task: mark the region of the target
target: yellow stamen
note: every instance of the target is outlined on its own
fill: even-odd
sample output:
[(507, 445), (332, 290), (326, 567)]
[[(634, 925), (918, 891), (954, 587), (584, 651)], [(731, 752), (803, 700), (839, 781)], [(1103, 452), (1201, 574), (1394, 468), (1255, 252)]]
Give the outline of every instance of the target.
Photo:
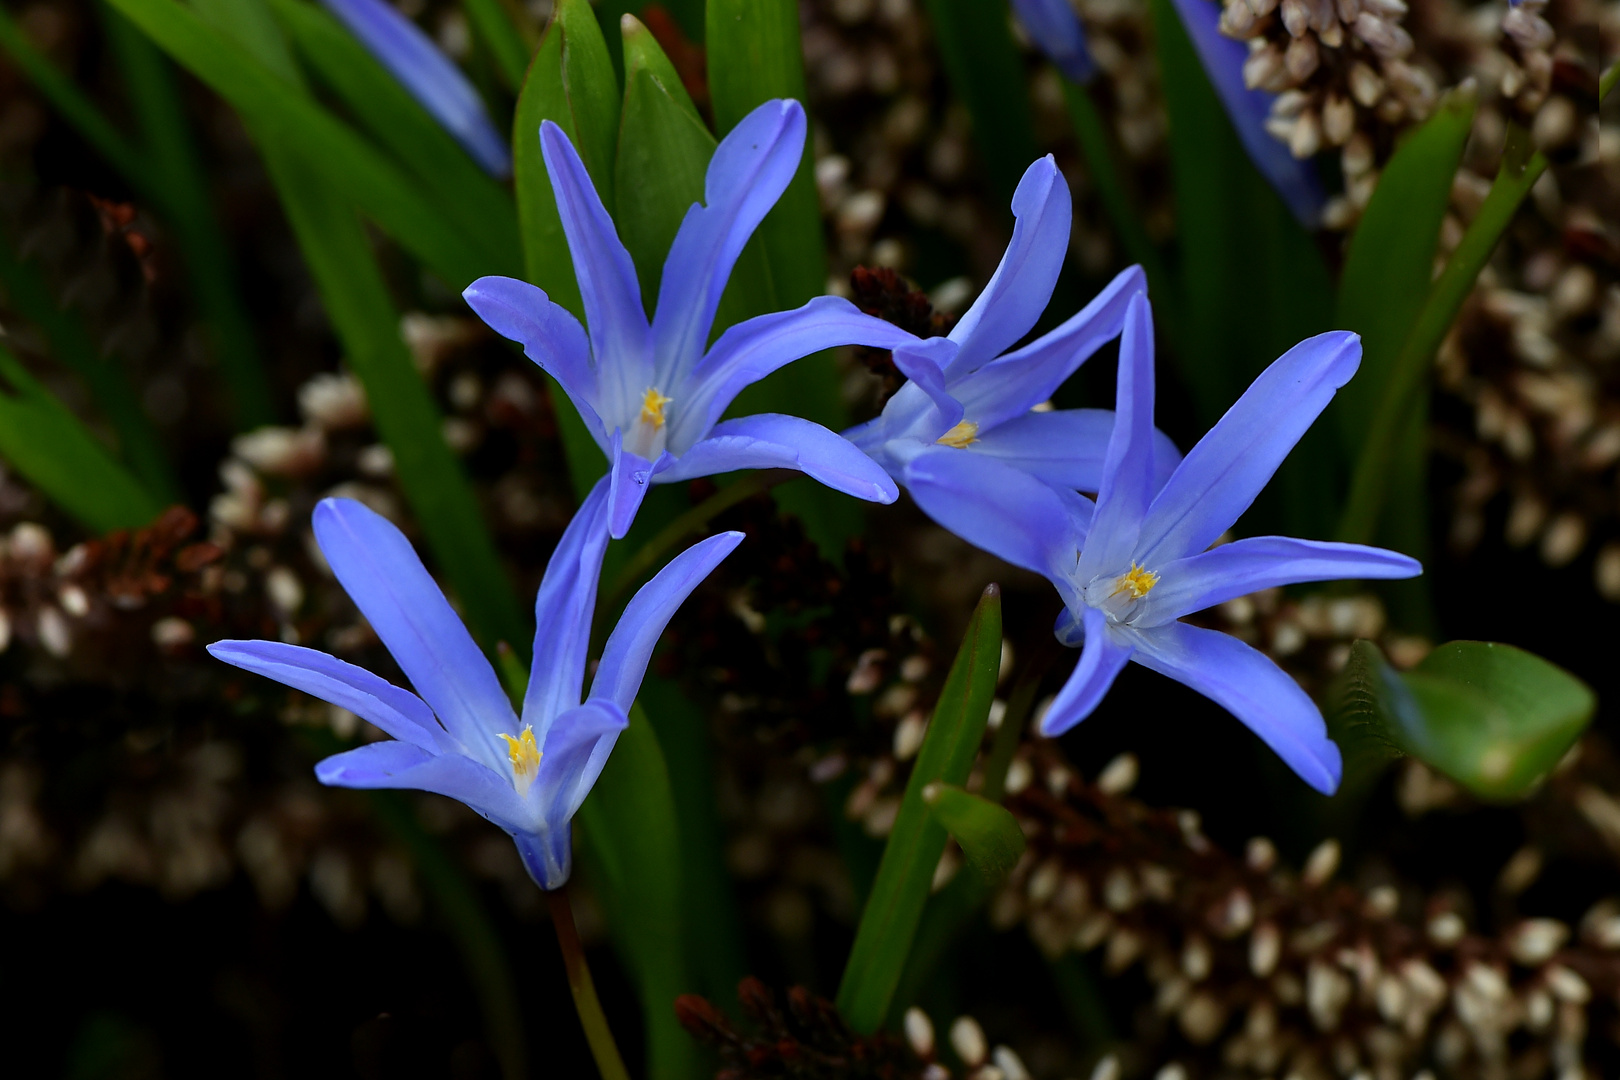
[(1134, 561), (1130, 570), (1119, 578), (1111, 595), (1127, 594), (1133, 599), (1139, 599), (1146, 595), (1157, 583), (1159, 574), (1139, 567)]
[(520, 795), (525, 793), (537, 774), (541, 759), (542, 753), (538, 747), (532, 727), (525, 727), (518, 737), (503, 733), (498, 736), (507, 743), (507, 749), (515, 780)]
[(673, 399), (664, 395), (655, 387), (649, 387), (645, 392), (639, 420), (655, 429), (661, 429), (665, 423), (665, 408)]
[(978, 441), (977, 434), (979, 428), (977, 423), (969, 420), (963, 420), (938, 439), (936, 443), (954, 448), (963, 449)]

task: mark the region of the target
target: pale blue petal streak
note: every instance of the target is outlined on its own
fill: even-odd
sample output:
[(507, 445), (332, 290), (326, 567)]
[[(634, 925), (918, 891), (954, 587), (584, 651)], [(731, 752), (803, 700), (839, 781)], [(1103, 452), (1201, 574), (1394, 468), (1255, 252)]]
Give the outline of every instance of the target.
[(532, 727), (543, 749), (553, 719), (580, 703), (599, 578), (608, 539), (609, 477), (600, 478), (574, 515), (549, 559), (535, 602), (536, 633), (533, 645), (533, 659), (522, 711), (523, 723)]
[(1083, 27), (1076, 12), (1068, 0), (1012, 0), (1012, 6), (1019, 20), (1026, 29), (1033, 44), (1049, 57), (1066, 77), (1077, 83), (1088, 83), (1096, 74), (1096, 66), (1090, 55)]
[(690, 479), (743, 469), (794, 468), (827, 486), (860, 499), (888, 504), (898, 499), (898, 488), (883, 468), (846, 439), (811, 421), (780, 414), (757, 414), (722, 422), (714, 427), (707, 438), (687, 450), (659, 479), (664, 482)]
[(384, 741), (369, 744), (326, 758), (315, 766), (317, 780), (326, 785), (362, 789), (411, 789), (441, 794), (459, 801), (510, 833), (520, 830), (529, 817), (510, 780), (472, 759), (458, 754), (433, 755), (416, 746), (396, 741)]
[[(1095, 493), (1100, 486), (1107, 445), (1114, 427), (1114, 411), (1097, 409), (1075, 409), (1028, 413), (979, 434), (977, 442), (968, 447), (969, 452), (987, 455), (1057, 486)], [(1155, 491), (1170, 476), (1182, 457), (1172, 442), (1161, 432), (1154, 431), (1153, 476)]]
[(1109, 632), (1106, 616), (1098, 609), (1087, 607), (1083, 610), (1084, 644), (1075, 668), (1043, 717), (1040, 726), (1041, 735), (1055, 737), (1067, 731), (1089, 716), (1106, 695), (1117, 677), (1132, 657), (1133, 647), (1115, 639)]
[(1098, 575), (1124, 572), (1132, 563), (1142, 522), (1155, 489), (1155, 461), (1153, 331), (1147, 296), (1137, 293), (1130, 301), (1121, 338), (1115, 425), (1109, 441), (1097, 501), (1097, 507), (1076, 576), (1083, 583)]
[[(594, 420), (597, 394), (597, 381), (586, 333), (572, 314), (551, 301), (541, 289), (522, 281), (506, 277), (488, 276), (475, 280), (462, 294), (475, 313), (498, 334), (522, 345), (527, 356), (561, 384), (567, 394), (584, 415), (588, 407)], [(605, 432), (596, 431), (599, 440), (605, 438)]]

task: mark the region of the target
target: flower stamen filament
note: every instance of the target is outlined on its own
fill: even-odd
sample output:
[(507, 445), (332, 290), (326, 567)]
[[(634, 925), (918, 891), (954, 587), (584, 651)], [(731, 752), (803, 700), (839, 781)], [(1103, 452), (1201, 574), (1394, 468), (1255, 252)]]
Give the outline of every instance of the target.
[(1141, 599), (1157, 584), (1159, 574), (1142, 568), (1133, 561), (1131, 569), (1117, 579), (1111, 596), (1128, 596), (1131, 600)]
[(666, 406), (672, 402), (672, 398), (665, 395), (656, 387), (648, 387), (644, 394), (639, 421), (655, 430), (664, 428)]
[(520, 797), (525, 795), (537, 775), (542, 755), (531, 726), (526, 726), (517, 737), (502, 732), (498, 737), (506, 742), (515, 786)]
[(970, 420), (962, 420), (937, 440), (938, 444), (960, 449), (964, 449), (977, 441), (978, 424)]

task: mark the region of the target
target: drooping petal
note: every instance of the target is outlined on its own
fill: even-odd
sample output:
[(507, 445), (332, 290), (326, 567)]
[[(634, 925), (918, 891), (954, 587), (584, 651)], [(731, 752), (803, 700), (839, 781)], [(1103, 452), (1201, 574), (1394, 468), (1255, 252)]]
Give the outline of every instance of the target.
[(474, 312), (497, 333), (522, 345), (526, 356), (557, 380), (603, 445), (607, 437), (595, 408), (598, 388), (586, 332), (572, 314), (553, 302), (539, 288), (517, 279), (488, 275), (473, 282), (462, 295)]
[(1082, 583), (1098, 575), (1122, 572), (1132, 564), (1141, 524), (1155, 490), (1155, 461), (1153, 331), (1148, 302), (1144, 294), (1136, 294), (1130, 301), (1121, 338), (1115, 422), (1107, 448), (1097, 500), (1097, 508), (1076, 573)]
[(602, 402), (597, 408), (607, 423), (623, 422), (652, 381), (653, 371), (649, 345), (650, 333), (633, 264), (575, 148), (559, 126), (548, 120), (541, 124), (540, 142), (581, 294)]
[(609, 470), (608, 517), (609, 535), (614, 539), (621, 539), (628, 531), (655, 476), (669, 468), (676, 460), (667, 452), (663, 452), (655, 462), (622, 448), (622, 430), (615, 429), (611, 438), (609, 453)]
[(495, 128), (476, 89), (461, 71), (441, 52), (428, 35), (385, 0), (321, 0), (327, 7), (392, 75), (485, 171), (502, 178), (511, 174), (512, 159), (506, 138)]
[(1047, 710), (1040, 724), (1041, 735), (1055, 737), (1065, 732), (1089, 716), (1105, 696), (1133, 653), (1131, 645), (1115, 638), (1109, 631), (1106, 614), (1089, 606), (1083, 608), (1084, 645), (1074, 670)]
[(898, 488), (882, 467), (846, 439), (811, 421), (781, 414), (758, 414), (722, 422), (713, 428), (709, 437), (691, 447), (660, 477), (661, 482), (678, 481), (743, 469), (795, 468), (831, 488), (870, 502), (893, 503), (898, 497)]
[(963, 419), (962, 403), (946, 388), (943, 371), (957, 352), (956, 344), (941, 336), (900, 345), (891, 350), (896, 367), (908, 378), (884, 406), (882, 414), (869, 425), (859, 425), (860, 431), (852, 429), (843, 433), (865, 449), (885, 441), (915, 439), (931, 445)]
[(926, 450), (912, 459), (902, 480), (921, 509), (940, 525), (970, 543), (1013, 564), (1049, 578), (1062, 592), (1071, 589), (1066, 571), (1074, 565), (1090, 523), (1091, 503), (1081, 496), (1064, 492), (992, 458), (946, 447)]
[(1163, 566), (1156, 586), (1144, 597), (1132, 621), (1135, 626), (1151, 627), (1262, 589), (1314, 581), (1396, 579), (1420, 575), (1422, 564), (1403, 554), (1365, 545), (1315, 541), (1276, 536), (1266, 536), (1238, 540)]
[(1011, 202), (1016, 221), (1013, 237), (990, 281), (948, 336), (961, 347), (947, 374), (954, 377), (971, 371), (1007, 350), (1032, 328), (1050, 300), (1068, 245), (1072, 211), (1069, 189), (1050, 154), (1034, 162), (1024, 174)]
[(1088, 48), (1083, 27), (1069, 0), (1012, 0), (1013, 9), (1033, 44), (1049, 57), (1065, 76), (1076, 83), (1088, 83), (1095, 75), (1097, 70)]
[(1250, 90), (1244, 82), (1243, 67), (1249, 51), (1244, 43), (1224, 36), (1219, 31), (1221, 7), (1206, 0), (1174, 0), (1175, 7), (1207, 74), (1252, 161), (1306, 229), (1316, 228), (1324, 200), (1321, 182), (1311, 161), (1295, 159), (1287, 146), (1264, 129), (1275, 96), (1261, 89)]
[(1343, 763), (1338, 747), (1329, 739), (1321, 712), (1299, 685), (1268, 657), (1228, 634), (1176, 622), (1132, 634), (1136, 650), (1134, 660), (1184, 684), (1222, 705), (1266, 742), (1304, 781), (1326, 795), (1338, 788)]
[[(1098, 409), (1077, 409), (1027, 413), (988, 430), (980, 429), (977, 441), (968, 448), (970, 452), (988, 455), (1057, 486), (1095, 493), (1100, 486), (1107, 446), (1114, 428), (1114, 411)], [(1156, 489), (1166, 481), (1182, 458), (1170, 438), (1155, 429), (1153, 443), (1153, 481)]]
[(380, 741), (328, 757), (315, 766), (317, 779), (325, 785), (361, 789), (408, 789), (426, 791), (456, 799), (510, 833), (528, 827), (530, 818), (510, 779), (479, 762), (459, 754), (432, 755), (420, 748), (400, 741)]
[(797, 359), (828, 348), (854, 344), (889, 350), (919, 340), (904, 330), (863, 313), (842, 297), (818, 296), (796, 310), (757, 316), (727, 329), (695, 368), (672, 423), (670, 445), (678, 455), (705, 435), (742, 389)]
[(803, 156), (806, 121), (802, 106), (795, 100), (767, 100), (747, 115), (720, 142), (707, 168), (703, 203), (691, 206), (678, 230), (665, 261), (651, 332), (657, 384), (680, 387), (704, 352), (720, 298), (743, 247), (790, 182)]
[(937, 362), (941, 356), (948, 356), (955, 351), (946, 339), (931, 339), (914, 345), (900, 346), (891, 353), (896, 368), (914, 385), (926, 395), (933, 407), (934, 415), (923, 420), (923, 426), (930, 430), (947, 431), (963, 419), (963, 405), (946, 389), (945, 378)]
[(609, 700), (627, 712), (636, 697), (656, 643), (670, 619), (689, 595), (744, 538), (742, 532), (727, 532), (702, 540), (675, 557), (636, 593), (625, 609), (604, 648), (590, 692), (590, 700)]
[(1268, 367), (1189, 453), (1154, 500), (1143, 523), (1139, 550), (1143, 566), (1167, 563), (1203, 551), (1246, 511), (1290, 451), (1359, 365), (1361, 353), (1359, 337), (1347, 332), (1329, 332), (1301, 342)]
[(252, 640), (221, 640), (207, 646), (207, 651), (219, 660), (266, 677), (353, 712), (395, 738), (435, 754), (457, 752), (459, 748), (435, 718), (428, 706), (419, 697), (361, 668), (315, 650), (274, 641)]
[(1146, 292), (1146, 278), (1140, 267), (1132, 266), (1119, 274), (1074, 317), (1022, 348), (992, 361), (973, 373), (951, 381), (950, 392), (964, 404), (965, 415), (985, 429), (997, 426), (1048, 400), (1061, 384), (1103, 345), (1119, 335), (1131, 297)]
[(395, 526), (356, 500), (327, 498), (318, 503), (313, 516), (314, 534), (335, 575), (414, 686), (453, 738), (486, 763), (506, 760), (496, 734), (516, 732), (516, 717), (494, 671), (403, 534)]
[(581, 702), (584, 674), (601, 568), (608, 541), (608, 514), (611, 479), (605, 476), (598, 481), (574, 515), (549, 559), (535, 602), (536, 631), (533, 648), (533, 659), (522, 711), (522, 721), (533, 729), (543, 748), (554, 719)]

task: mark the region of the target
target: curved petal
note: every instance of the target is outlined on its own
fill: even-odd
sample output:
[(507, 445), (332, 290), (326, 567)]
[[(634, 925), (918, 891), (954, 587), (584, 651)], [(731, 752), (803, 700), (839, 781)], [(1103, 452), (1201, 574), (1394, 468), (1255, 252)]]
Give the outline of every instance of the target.
[(715, 313), (735, 263), (748, 239), (787, 187), (803, 158), (806, 123), (803, 108), (797, 101), (777, 99), (765, 102), (750, 112), (720, 142), (708, 165), (703, 204), (694, 204), (685, 215), (666, 258), (651, 330), (657, 386), (680, 386), (704, 352)]
[(614, 429), (609, 454), (608, 528), (612, 539), (621, 539), (626, 535), (655, 476), (669, 468), (676, 460), (666, 450), (655, 462), (622, 448), (622, 430)]
[(505, 762), (507, 753), (498, 743), (497, 734), (517, 731), (517, 719), (494, 671), (405, 537), (393, 524), (355, 500), (327, 498), (318, 503), (312, 519), (317, 542), (338, 579), (421, 696), (455, 739), (484, 762)]
[(607, 423), (622, 421), (652, 381), (653, 372), (649, 344), (650, 332), (632, 259), (619, 238), (581, 159), (562, 129), (549, 120), (541, 123), (540, 142), (581, 294), (602, 400), (597, 409)]
[(1108, 444), (1094, 516), (1077, 572), (1078, 580), (1085, 582), (1098, 575), (1123, 571), (1132, 563), (1142, 522), (1155, 491), (1153, 330), (1148, 300), (1142, 293), (1131, 298), (1122, 333), (1117, 381), (1117, 403), (1115, 424)]
[[(1114, 411), (1098, 409), (1077, 409), (1027, 413), (987, 431), (981, 428), (977, 441), (968, 448), (970, 452), (985, 454), (1057, 486), (1095, 493), (1100, 486), (1107, 446), (1114, 427)], [(1171, 439), (1155, 429), (1153, 437), (1153, 482), (1155, 491), (1168, 479), (1182, 458)]]
[(1423, 572), (1419, 561), (1393, 551), (1363, 545), (1305, 540), (1278, 536), (1242, 539), (1163, 566), (1156, 585), (1142, 600), (1131, 623), (1142, 628), (1154, 626), (1265, 588), (1317, 581), (1394, 579), (1414, 577)]
[(573, 708), (558, 717), (542, 748), (541, 766), (530, 795), (543, 819), (552, 831), (566, 835), (567, 826), (594, 784), (618, 736), (629, 724), (626, 708), (606, 698), (595, 698)]
[(1012, 8), (1034, 44), (1047, 55), (1065, 76), (1076, 83), (1087, 83), (1095, 76), (1097, 68), (1090, 55), (1083, 27), (1069, 0), (1012, 0)]
[(1189, 453), (1152, 502), (1142, 528), (1139, 549), (1142, 565), (1168, 563), (1205, 550), (1247, 510), (1289, 452), (1358, 367), (1361, 355), (1359, 336), (1345, 332), (1329, 332), (1301, 342), (1269, 366)]
[(828, 348), (856, 344), (888, 350), (920, 340), (902, 329), (863, 313), (845, 299), (823, 295), (794, 310), (758, 316), (729, 327), (697, 365), (671, 426), (670, 444), (677, 454), (704, 437), (742, 389), (797, 359)]
[(943, 447), (924, 451), (911, 460), (902, 479), (920, 508), (937, 523), (968, 542), (1013, 564), (1047, 577), (1066, 595), (1071, 588), (1067, 571), (1073, 566), (1090, 522), (1091, 502), (1078, 495), (1068, 494), (989, 457)]
[[(943, 433), (956, 426), (963, 418), (963, 405), (947, 390), (941, 366), (951, 360), (957, 351), (949, 340), (937, 338), (895, 348), (891, 354), (896, 368), (919, 390), (927, 397), (932, 406), (932, 414), (913, 408), (915, 415), (902, 430), (908, 434), (916, 434), (919, 430)], [(901, 397), (897, 392), (885, 408), (896, 399)], [(906, 405), (897, 406), (897, 412), (907, 409)], [(907, 395), (907, 403), (914, 398)]]
[(1325, 794), (1332, 794), (1338, 785), (1343, 768), (1339, 748), (1330, 740), (1320, 711), (1298, 684), (1269, 658), (1231, 635), (1174, 621), (1155, 628), (1132, 633), (1136, 661), (1186, 685), (1222, 705), (1266, 742), (1308, 785)]
[(509, 779), (469, 757), (457, 754), (431, 755), (418, 747), (398, 741), (380, 741), (328, 757), (315, 766), (316, 778), (325, 785), (361, 789), (408, 789), (426, 791), (456, 799), (510, 833), (528, 827), (530, 815)]
[(393, 737), (435, 754), (454, 752), (459, 749), (421, 698), (365, 670), (315, 650), (272, 641), (222, 640), (207, 646), (207, 651), (217, 659), (268, 678), (351, 711)]
[(1109, 632), (1106, 615), (1098, 609), (1085, 607), (1082, 616), (1084, 628), (1084, 644), (1076, 666), (1041, 720), (1041, 735), (1055, 737), (1067, 731), (1089, 716), (1103, 699), (1133, 654), (1131, 645), (1118, 640)]
[(637, 592), (627, 605), (604, 648), (590, 691), (590, 701), (609, 701), (627, 713), (635, 699), (656, 644), (672, 616), (689, 595), (744, 538), (742, 532), (727, 532), (705, 539), (676, 556)]
[(554, 718), (579, 705), (600, 575), (608, 540), (608, 515), (611, 480), (605, 476), (599, 479), (574, 515), (548, 561), (535, 601), (536, 630), (530, 674), (522, 709), (522, 721), (533, 729), (543, 748)]
[(1013, 236), (1002, 259), (984, 290), (948, 335), (961, 347), (947, 374), (955, 377), (975, 369), (1010, 348), (1034, 326), (1051, 297), (1068, 245), (1072, 211), (1069, 189), (1050, 154), (1034, 162), (1023, 175), (1011, 203), (1016, 222)]
[(527, 356), (562, 385), (571, 400), (595, 404), (597, 382), (586, 332), (572, 314), (550, 300), (545, 292), (526, 282), (501, 276), (486, 276), (476, 280), (463, 291), (463, 298), (479, 317), (498, 334), (522, 345)]
[(1120, 334), (1130, 299), (1146, 292), (1146, 278), (1140, 267), (1133, 266), (1122, 272), (1080, 311), (1055, 329), (1018, 350), (998, 358), (950, 384), (951, 393), (963, 402), (966, 415), (984, 428), (993, 427), (1025, 413), (1045, 401), (1100, 347)]
[(470, 81), (416, 24), (383, 0), (321, 0), (337, 18), (484, 170), (498, 177), (510, 176), (512, 165), (511, 153), (505, 137), (495, 128), (480, 96)]
[(801, 418), (779, 414), (759, 414), (718, 423), (712, 430), (709, 437), (693, 446), (670, 467), (659, 482), (678, 481), (743, 469), (786, 468), (798, 470), (831, 488), (870, 502), (891, 503), (898, 498), (898, 487), (881, 466), (847, 440), (820, 425)]

